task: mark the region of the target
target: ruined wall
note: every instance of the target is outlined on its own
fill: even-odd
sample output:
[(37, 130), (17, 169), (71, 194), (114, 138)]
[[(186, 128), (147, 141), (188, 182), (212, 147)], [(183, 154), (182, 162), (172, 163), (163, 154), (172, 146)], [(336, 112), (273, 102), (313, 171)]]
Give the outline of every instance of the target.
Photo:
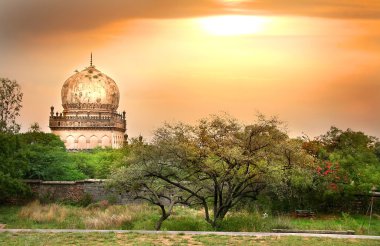
[(108, 190), (105, 186), (105, 180), (95, 179), (86, 179), (88, 180), (74, 181), (52, 181), (30, 180), (24, 180), (25, 183), (29, 185), (36, 198), (54, 201), (64, 201), (79, 202), (90, 197), (92, 201), (96, 202), (103, 200), (107, 200), (111, 201), (115, 203), (122, 204), (133, 202), (126, 194), (122, 194), (112, 190)]

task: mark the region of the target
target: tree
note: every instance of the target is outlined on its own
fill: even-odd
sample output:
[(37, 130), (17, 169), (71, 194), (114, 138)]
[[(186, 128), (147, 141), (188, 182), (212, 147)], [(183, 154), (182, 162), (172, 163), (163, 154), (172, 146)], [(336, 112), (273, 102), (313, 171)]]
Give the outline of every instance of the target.
[(28, 193), (28, 188), (21, 180), (23, 176), (27, 169), (27, 162), (22, 153), (22, 144), (20, 140), (18, 135), (8, 133), (4, 133), (0, 132), (0, 203), (6, 201), (10, 198), (15, 197), (21, 197)]
[[(278, 146), (281, 152), (283, 152), (283, 158), (282, 162), (284, 162), (282, 179), (275, 182), (270, 182), (267, 186), (262, 195), (264, 197), (269, 197), (271, 203), (266, 205), (266, 209), (273, 209), (290, 212), (299, 209), (305, 209), (310, 208), (310, 204), (307, 198), (307, 195), (315, 192), (314, 178), (316, 165), (314, 156), (307, 153), (303, 148), (303, 141), (300, 139), (289, 139), (282, 145)], [(272, 205), (269, 208), (268, 205)]]
[(27, 179), (56, 180), (80, 180), (86, 178), (86, 176), (76, 168), (75, 164), (71, 163), (67, 152), (66, 152), (64, 144), (59, 137), (53, 134), (38, 132), (26, 132), (28, 133), (19, 134), (20, 140), (22, 144), (22, 152), (25, 159), (28, 164), (28, 168), (23, 177)]
[(380, 143), (378, 140), (375, 144), (374, 151), (376, 155), (380, 162)]
[(22, 106), (21, 104), (22, 100), (23, 94), (18, 83), (14, 80), (12, 81), (6, 78), (0, 78), (0, 132), (9, 132), (16, 133), (20, 130), (20, 125), (16, 123), (16, 119)]
[[(160, 230), (163, 222), (170, 217), (176, 204), (190, 205), (192, 201), (192, 195), (189, 195), (183, 192), (176, 187), (162, 180), (152, 176), (146, 175), (145, 170), (146, 166), (142, 166), (136, 163), (132, 163), (129, 167), (124, 166), (116, 170), (112, 175), (108, 183), (109, 187), (115, 188), (123, 192), (126, 192), (135, 199), (149, 202), (150, 204), (160, 207), (161, 215), (155, 226), (155, 230)], [(132, 155), (138, 155), (143, 154), (139, 151), (143, 148), (149, 148), (152, 147), (143, 142), (142, 138), (138, 139), (131, 139), (131, 143), (128, 147), (132, 153)], [(134, 158), (133, 156), (129, 155), (128, 158)]]
[(167, 124), (155, 131), (153, 142), (149, 145), (141, 145), (137, 152), (130, 161), (132, 166), (138, 165), (141, 169), (141, 174), (144, 178), (151, 178), (167, 184), (176, 188), (193, 199), (204, 208), (206, 221), (214, 227), (218, 227), (228, 212), (245, 198), (255, 199), (265, 187), (274, 182), (281, 183), (283, 179), (285, 167), (290, 165), (295, 167), (303, 163), (307, 158), (299, 159), (300, 156), (306, 156), (305, 152), (301, 148), (301, 154), (286, 158), (284, 147), (290, 147), (288, 135), (281, 129), (281, 123), (276, 118), (268, 119), (260, 115), (256, 123), (249, 125), (244, 125), (227, 115), (221, 115), (202, 120), (195, 127), (181, 123), (171, 125)]
[(339, 164), (340, 170), (340, 175), (346, 179), (341, 182), (344, 186), (345, 190), (349, 189), (355, 192), (360, 192), (367, 193), (373, 186), (380, 185), (377, 175), (380, 170), (380, 163), (376, 155), (376, 143), (377, 139), (373, 136), (369, 136), (359, 131), (357, 132), (347, 128), (346, 132), (335, 127), (331, 127), (330, 131), (320, 137), (320, 139), (329, 154), (328, 157), (328, 161)]
[(378, 157), (378, 148), (377, 139), (362, 132), (349, 129), (345, 131), (332, 126), (327, 133), (318, 137), (311, 141), (305, 142), (304, 147), (309, 152), (317, 153), (317, 166), (314, 184), (321, 192), (315, 194), (314, 200), (325, 210), (337, 209), (341, 210), (343, 209), (347, 210), (351, 209), (351, 205), (350, 201), (361, 198), (365, 198), (365, 196), (370, 191), (372, 187), (380, 185), (380, 161)]

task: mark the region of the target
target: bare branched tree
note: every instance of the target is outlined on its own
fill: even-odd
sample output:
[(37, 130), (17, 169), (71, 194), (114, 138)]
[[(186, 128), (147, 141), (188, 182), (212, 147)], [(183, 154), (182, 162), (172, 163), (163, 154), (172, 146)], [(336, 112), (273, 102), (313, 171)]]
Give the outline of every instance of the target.
[(20, 125), (16, 123), (16, 119), (19, 115), (20, 110), (22, 106), (21, 104), (23, 95), (21, 91), (20, 86), (15, 80), (10, 80), (6, 78), (0, 78), (0, 132), (6, 132), (17, 133), (20, 129)]

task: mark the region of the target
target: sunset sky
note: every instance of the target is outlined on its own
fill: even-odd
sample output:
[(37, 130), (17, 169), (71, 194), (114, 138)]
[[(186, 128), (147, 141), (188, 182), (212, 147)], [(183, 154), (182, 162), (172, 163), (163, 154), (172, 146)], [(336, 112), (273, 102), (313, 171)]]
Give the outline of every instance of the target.
[(275, 115), (287, 123), (290, 136), (300, 136), (303, 132), (311, 136), (323, 134), (333, 125), (343, 129), (350, 128), (380, 137), (380, 0), (109, 0), (105, 1), (95, 0), (0, 0), (0, 76), (18, 80), (24, 93), (23, 108), (19, 120), (25, 132), (32, 122), (38, 122), (44, 131), (49, 131), (48, 124), (49, 112), (52, 105), (61, 112), (61, 88), (65, 80), (77, 70), (81, 70), (89, 65), (89, 55), (93, 52), (94, 66), (115, 80), (121, 92), (119, 111), (127, 111), (128, 133), (131, 137), (141, 134), (148, 137), (164, 122), (182, 121), (191, 123), (212, 113), (227, 112), (244, 122), (253, 121), (258, 111), (268, 116)]

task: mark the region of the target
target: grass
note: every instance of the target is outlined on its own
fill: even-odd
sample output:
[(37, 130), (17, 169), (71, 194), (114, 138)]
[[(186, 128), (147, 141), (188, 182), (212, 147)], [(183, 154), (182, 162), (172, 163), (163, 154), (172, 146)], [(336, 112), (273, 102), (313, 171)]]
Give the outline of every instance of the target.
[(127, 233), (123, 234), (117, 233), (88, 233), (84, 234), (78, 233), (58, 233), (54, 234), (36, 233), (0, 233), (0, 245), (28, 245), (32, 246), (37, 245), (274, 245), (278, 246), (283, 245), (317, 245), (325, 246), (332, 245), (336, 246), (355, 245), (379, 245), (379, 240), (342, 239), (316, 238), (307, 238), (288, 236), (290, 237), (258, 237), (236, 236), (202, 235), (185, 235), (147, 234)]
[(321, 215), (315, 218), (295, 218), (288, 215), (270, 216), (267, 218), (263, 218), (261, 214), (254, 212), (249, 213), (247, 212), (235, 212), (226, 217), (221, 228), (222, 231), (266, 231), (270, 231), (273, 229), (288, 229), (311, 230), (333, 230), (337, 231), (348, 230), (354, 230), (358, 234), (363, 234), (380, 235), (380, 220), (379, 216), (372, 217), (370, 229), (369, 231), (368, 228), (369, 217), (361, 215), (350, 215), (345, 213), (334, 215)]
[[(140, 230), (153, 230), (154, 226), (160, 215), (159, 211), (156, 207), (140, 204), (121, 206), (104, 203), (93, 204), (85, 208), (67, 205), (53, 204), (42, 205), (38, 202), (34, 202), (22, 207), (9, 206), (5, 207), (0, 207), (0, 224), (6, 224), (6, 228), (10, 228), (73, 229), (117, 229)], [(378, 215), (372, 218), (371, 227), (368, 234), (368, 217), (357, 215), (353, 216), (347, 214), (335, 215), (324, 215), (313, 219), (297, 218), (288, 215), (272, 216), (265, 218), (259, 212), (250, 212), (243, 211), (239, 212), (232, 212), (227, 216), (218, 230), (223, 231), (242, 231), (240, 232), (269, 231), (276, 229), (327, 230), (354, 230), (358, 234), (363, 234), (380, 235), (380, 219)], [(171, 217), (163, 223), (162, 230), (191, 231), (212, 231), (213, 229), (204, 219), (202, 210), (191, 209), (186, 207), (176, 207)]]
[(21, 209), (19, 213), (19, 217), (26, 219), (30, 219), (34, 221), (42, 223), (45, 222), (50, 222), (55, 221), (59, 223), (62, 223), (66, 218), (69, 210), (67, 207), (61, 206), (57, 204), (51, 204), (42, 206), (38, 201), (36, 201), (29, 204), (29, 205), (22, 208)]

